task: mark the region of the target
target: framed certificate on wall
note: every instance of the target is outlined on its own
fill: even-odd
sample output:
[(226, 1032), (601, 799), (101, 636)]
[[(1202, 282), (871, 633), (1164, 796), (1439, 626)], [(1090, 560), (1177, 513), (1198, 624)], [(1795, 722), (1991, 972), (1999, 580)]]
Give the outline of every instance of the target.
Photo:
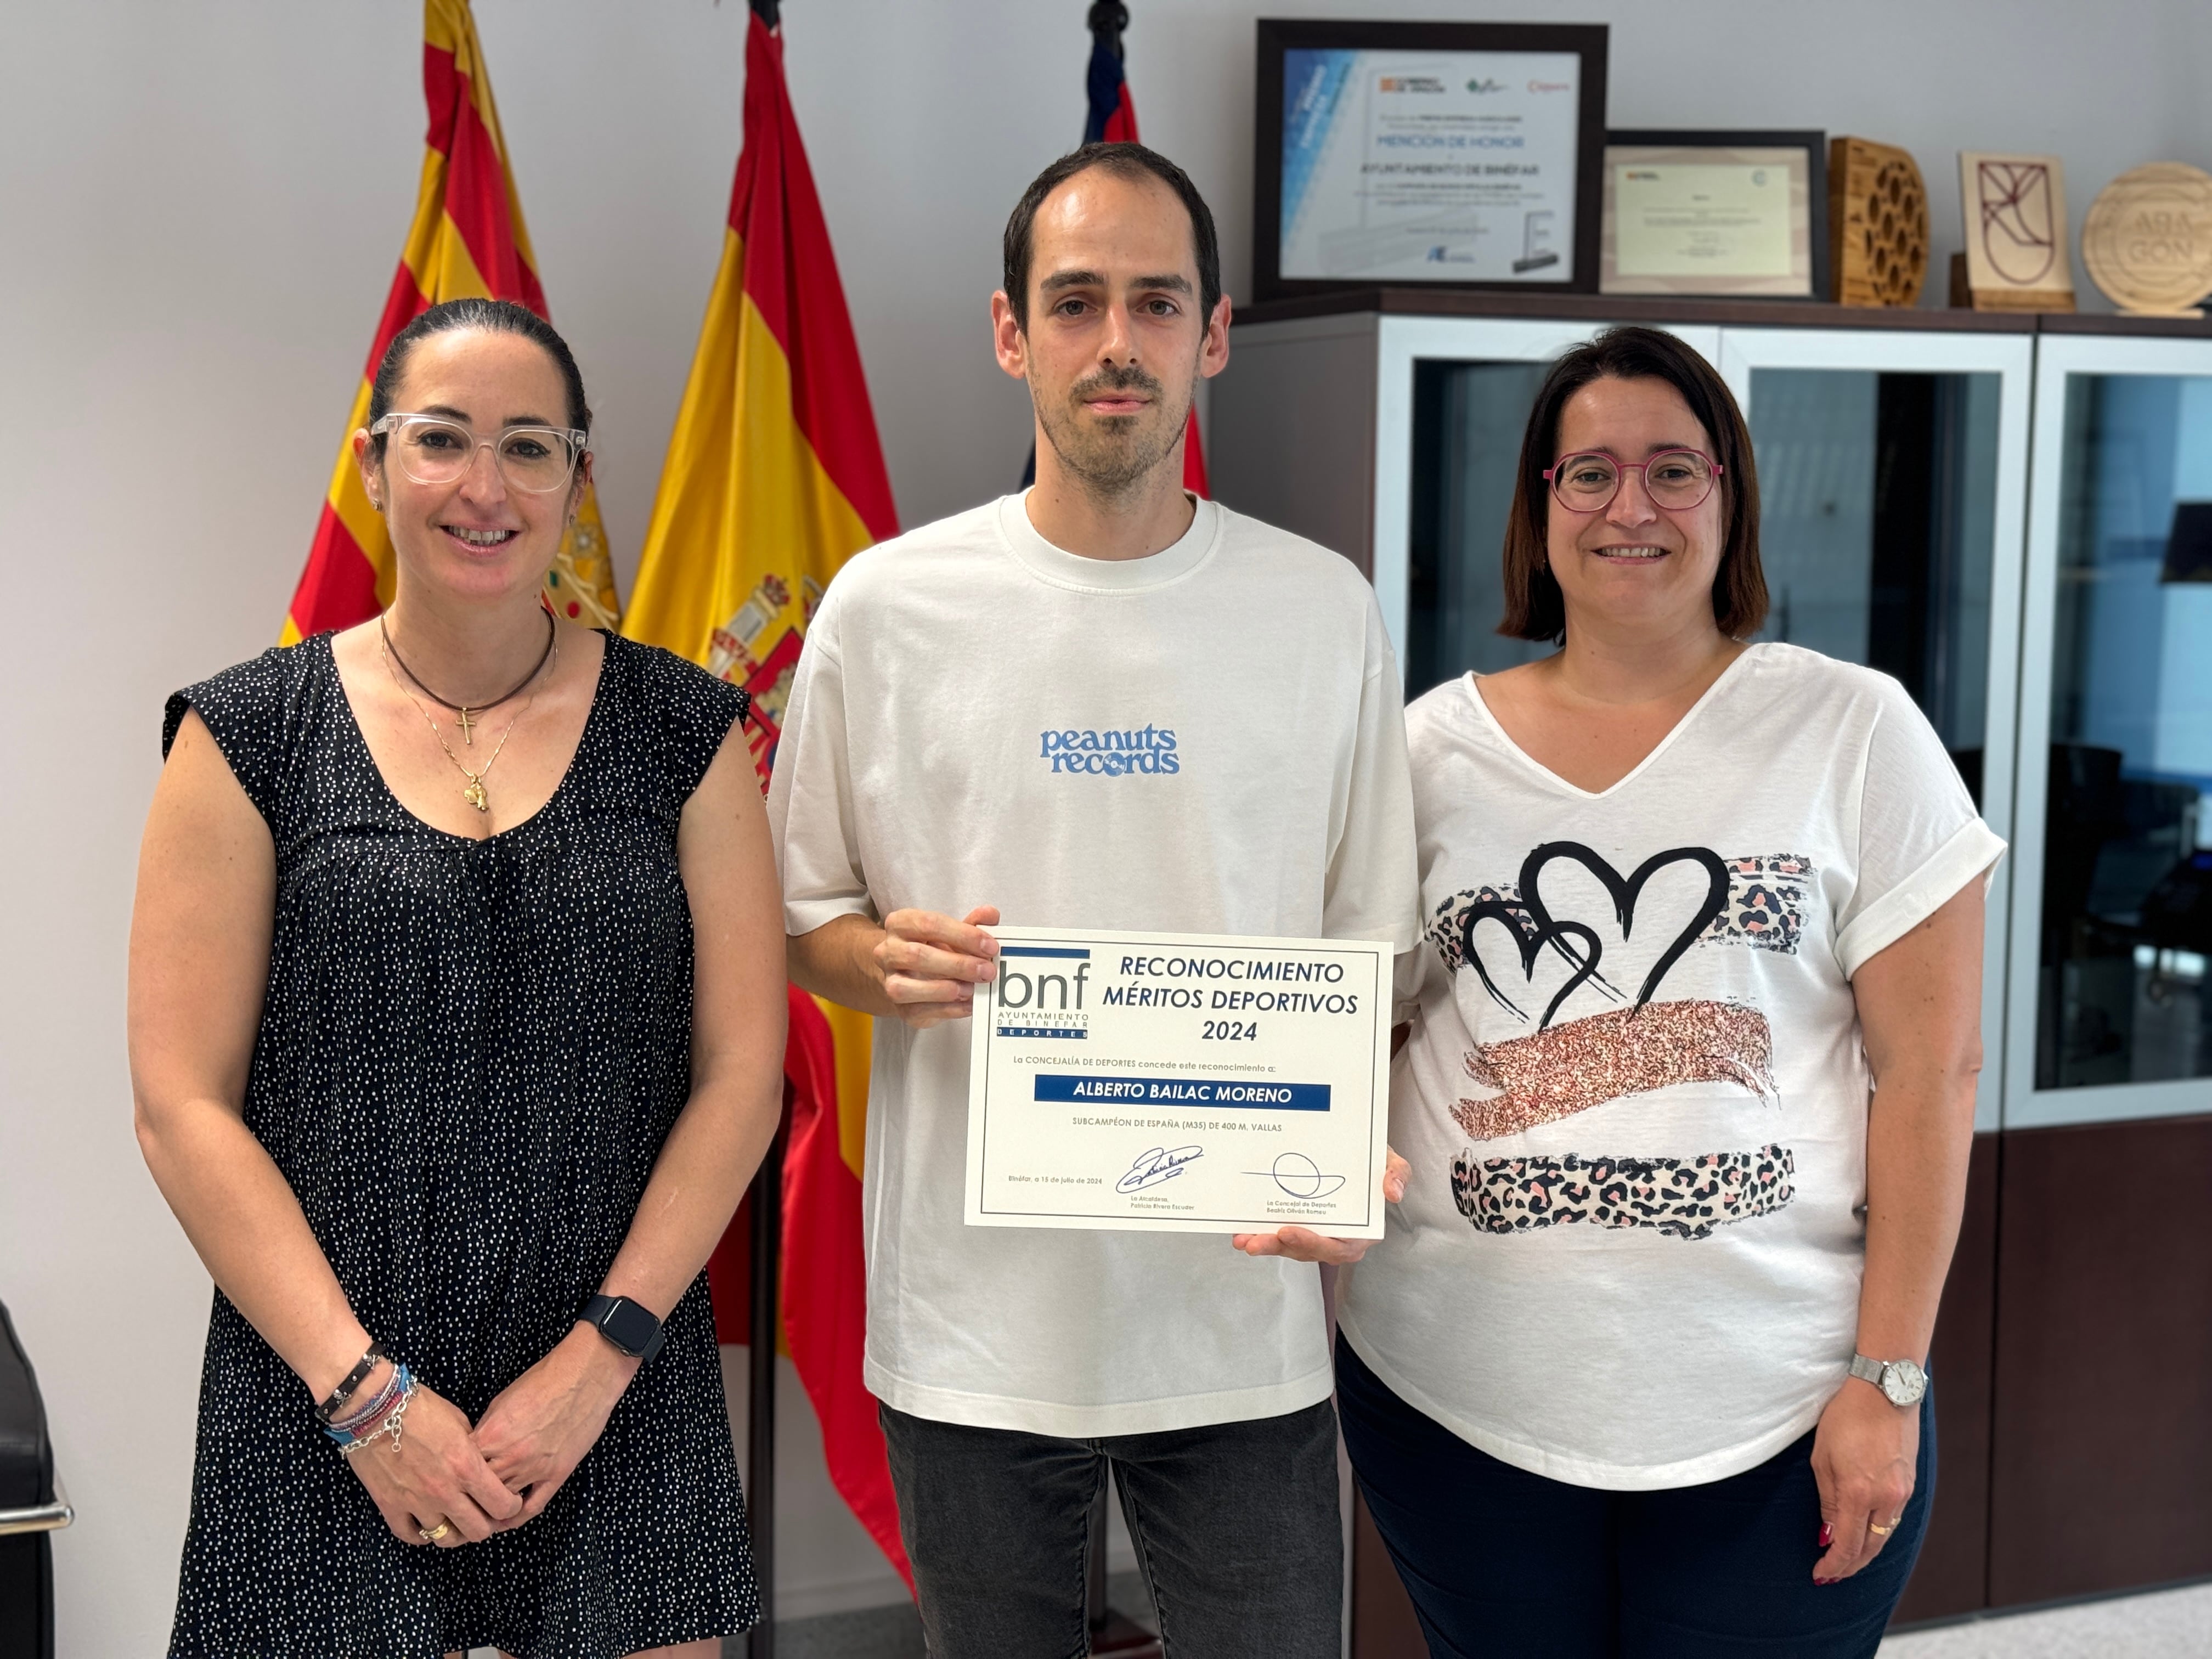
[(1827, 298), (1826, 134), (1817, 131), (1613, 131), (1608, 133), (1604, 155), (1599, 286), (1605, 294)]
[(1585, 293), (1596, 291), (1607, 32), (1606, 26), (1264, 21), (1259, 21), (1254, 291), (1261, 301), (1367, 284), (1427, 284)]

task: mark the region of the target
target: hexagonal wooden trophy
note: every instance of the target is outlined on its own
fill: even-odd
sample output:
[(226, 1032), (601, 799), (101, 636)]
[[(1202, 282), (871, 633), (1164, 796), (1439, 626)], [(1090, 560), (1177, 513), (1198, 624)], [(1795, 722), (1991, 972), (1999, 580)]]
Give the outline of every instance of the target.
[(1832, 139), (1829, 161), (1830, 244), (1835, 299), (1847, 306), (1910, 307), (1917, 303), (1925, 280), (1929, 239), (1927, 193), (1922, 175), (1911, 155), (1904, 149), (1848, 136)]

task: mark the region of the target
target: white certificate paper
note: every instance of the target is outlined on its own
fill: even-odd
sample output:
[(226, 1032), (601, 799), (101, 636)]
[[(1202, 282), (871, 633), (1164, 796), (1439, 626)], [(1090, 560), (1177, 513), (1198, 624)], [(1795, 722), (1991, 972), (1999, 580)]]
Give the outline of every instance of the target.
[(1281, 277), (1564, 283), (1572, 281), (1582, 58), (1575, 52), (1414, 52), (1300, 47), (1285, 52), (1279, 268)]
[(969, 1224), (1170, 1231), (1269, 1231), (1294, 1224), (1339, 1237), (1382, 1236), (1392, 951), (1389, 943), (998, 927), (1000, 975), (975, 998), (964, 1217)]
[(1637, 163), (1614, 166), (1616, 272), (1624, 276), (1730, 276), (1751, 278), (1787, 278), (1792, 274), (1791, 194), (1789, 173), (1784, 167), (1761, 163)]

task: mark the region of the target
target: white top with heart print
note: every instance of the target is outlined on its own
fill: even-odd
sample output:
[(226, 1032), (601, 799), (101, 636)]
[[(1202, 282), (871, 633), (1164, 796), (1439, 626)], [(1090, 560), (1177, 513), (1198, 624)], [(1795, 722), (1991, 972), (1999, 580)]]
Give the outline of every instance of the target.
[(1850, 981), (1857, 968), (1996, 864), (2004, 845), (1981, 820), (1937, 734), (1894, 679), (1785, 644), (1747, 648), (1644, 762), (1605, 792), (1580, 790), (1533, 761), (1505, 736), (1468, 677), (1434, 689), (1408, 709), (1425, 937), (1401, 963), (1400, 994), (1415, 1024), (1394, 1073), (1391, 1141), (1413, 1164), (1402, 1213), (1340, 1289), (1341, 1328), (1359, 1354), (1399, 1396), (1486, 1453), (1528, 1471), (1581, 1486), (1634, 1491), (1706, 1483), (1754, 1467), (1809, 1430), (1844, 1377), (1856, 1334), (1869, 1082)]

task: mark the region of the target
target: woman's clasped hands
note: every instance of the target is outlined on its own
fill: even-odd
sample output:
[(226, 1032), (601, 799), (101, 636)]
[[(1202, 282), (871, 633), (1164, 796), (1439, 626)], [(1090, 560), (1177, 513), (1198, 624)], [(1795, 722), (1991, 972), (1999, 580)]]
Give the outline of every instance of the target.
[(363, 1443), (347, 1458), (395, 1537), (410, 1545), (429, 1543), (449, 1548), (487, 1539), (522, 1515), (524, 1500), (501, 1483), (476, 1443), (473, 1429), (464, 1412), (419, 1381), (407, 1402), (401, 1431)]
[(460, 1409), (418, 1381), (408, 1405), (402, 1431), (364, 1444), (348, 1459), (393, 1534), (404, 1543), (453, 1548), (524, 1526), (543, 1511), (597, 1440), (639, 1364), (612, 1348), (587, 1327), (578, 1325), (548, 1354), (501, 1392), (473, 1426)]

